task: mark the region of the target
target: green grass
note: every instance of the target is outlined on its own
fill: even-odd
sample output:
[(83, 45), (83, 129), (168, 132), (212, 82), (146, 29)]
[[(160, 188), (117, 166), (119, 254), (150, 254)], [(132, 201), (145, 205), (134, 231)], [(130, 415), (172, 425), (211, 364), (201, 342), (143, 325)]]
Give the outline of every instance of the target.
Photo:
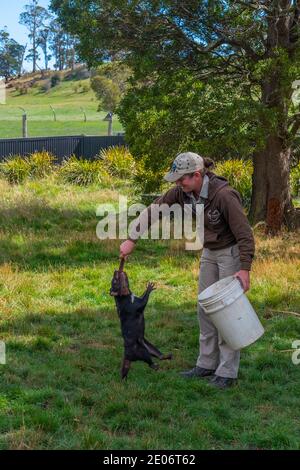
[[(38, 86), (30, 88), (27, 95), (21, 95), (13, 89), (8, 89), (6, 103), (0, 105), (0, 138), (13, 138), (22, 136), (22, 117), (23, 111), (18, 107), (22, 107), (26, 110), (28, 119), (28, 137), (43, 136), (70, 135), (82, 134), (95, 135), (106, 135), (108, 126), (107, 122), (103, 122), (106, 112), (97, 112), (98, 102), (92, 90), (85, 92), (75, 92), (74, 88), (79, 81), (73, 80), (69, 81), (62, 81), (60, 84), (46, 92), (41, 92)], [(113, 128), (114, 132), (122, 131), (122, 127), (115, 117)], [(54, 122), (53, 115), (50, 105), (55, 109), (57, 117), (57, 122)], [(87, 122), (84, 122), (82, 108), (85, 110), (87, 117)], [(81, 83), (89, 83), (89, 79), (81, 80)]]
[[(102, 122), (100, 117), (98, 121), (83, 122), (75, 121), (59, 121), (55, 122), (51, 121), (28, 121), (28, 137), (60, 136), (75, 135), (107, 135), (107, 123)], [(14, 138), (22, 136), (22, 123), (20, 122), (0, 120), (0, 138)], [(118, 123), (114, 123), (114, 132), (122, 131), (122, 126)]]
[(50, 177), (43, 181), (29, 181), (19, 186), (9, 186), (5, 181), (1, 181), (0, 254), (0, 338), (7, 343), (7, 365), (0, 365), (0, 449), (299, 449), (300, 435), (299, 425), (300, 367), (292, 364), (290, 352), (279, 352), (291, 348), (292, 341), (300, 338), (300, 320), (295, 316), (277, 313), (270, 310), (299, 311), (299, 239), (292, 233), (271, 240), (256, 232), (257, 255), (252, 274), (252, 286), (249, 296), (267, 331), (262, 339), (242, 352), (239, 383), (236, 387), (222, 392), (213, 388), (204, 380), (186, 381), (177, 375), (179, 371), (194, 365), (198, 352), (198, 323), (196, 315), (196, 301), (199, 254), (184, 251), (180, 241), (167, 242), (143, 241), (139, 243), (126, 268), (134, 293), (140, 295), (149, 279), (158, 285), (146, 308), (147, 335), (163, 352), (174, 352), (174, 361), (161, 363), (159, 371), (155, 372), (142, 363), (133, 364), (127, 383), (120, 382), (119, 371), (123, 349), (118, 318), (113, 300), (108, 293), (113, 272), (118, 265), (118, 241), (99, 241), (95, 233), (97, 222), (95, 208), (102, 202), (118, 202), (118, 191), (125, 195), (131, 189), (129, 184), (118, 182), (113, 188), (92, 186), (82, 188), (60, 184)]

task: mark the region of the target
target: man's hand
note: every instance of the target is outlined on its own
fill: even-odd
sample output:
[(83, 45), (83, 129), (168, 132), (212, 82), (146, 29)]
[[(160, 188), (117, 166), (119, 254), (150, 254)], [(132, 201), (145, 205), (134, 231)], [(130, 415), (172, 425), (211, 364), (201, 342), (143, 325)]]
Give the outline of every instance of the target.
[(244, 289), (244, 292), (246, 292), (249, 290), (250, 286), (250, 272), (246, 270), (241, 270), (234, 274), (234, 277), (238, 277), (241, 281)]
[(126, 261), (127, 259), (127, 257), (131, 254), (135, 247), (135, 243), (134, 242), (130, 240), (125, 240), (120, 246), (120, 257), (125, 259)]

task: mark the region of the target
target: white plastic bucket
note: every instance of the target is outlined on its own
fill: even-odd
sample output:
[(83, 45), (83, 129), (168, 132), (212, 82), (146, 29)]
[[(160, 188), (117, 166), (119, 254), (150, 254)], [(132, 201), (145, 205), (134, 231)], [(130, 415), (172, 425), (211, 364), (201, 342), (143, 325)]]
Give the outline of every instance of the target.
[(213, 284), (199, 294), (198, 300), (201, 307), (210, 318), (224, 340), (232, 349), (238, 350), (251, 344), (263, 335), (264, 329), (251, 304), (245, 294), (239, 280), (233, 276), (229, 276)]

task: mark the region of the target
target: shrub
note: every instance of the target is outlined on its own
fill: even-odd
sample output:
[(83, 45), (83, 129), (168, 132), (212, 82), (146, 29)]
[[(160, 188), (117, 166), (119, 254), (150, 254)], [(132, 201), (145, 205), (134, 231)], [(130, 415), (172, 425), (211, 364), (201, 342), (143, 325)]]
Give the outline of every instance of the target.
[(253, 166), (252, 162), (248, 161), (234, 159), (234, 160), (223, 161), (216, 163), (215, 169), (213, 170), (216, 174), (224, 177), (228, 180), (230, 185), (240, 193), (244, 205), (248, 210), (251, 202), (252, 184), (252, 180)]
[(143, 158), (136, 163), (136, 168), (134, 176), (134, 198), (136, 198), (136, 202), (139, 201), (146, 205), (151, 204), (156, 197), (163, 192), (169, 189), (169, 183), (164, 182), (163, 177), (166, 171), (154, 171), (153, 168), (149, 167), (149, 162), (146, 162)]
[(83, 82), (80, 84), (81, 88), (81, 93), (86, 93), (90, 90), (90, 86), (88, 82), (84, 81), (86, 82)]
[(36, 152), (30, 155), (28, 159), (29, 168), (30, 172), (30, 176), (34, 178), (42, 178), (48, 176), (53, 170), (53, 164), (56, 158), (52, 154), (46, 151)]
[(78, 67), (75, 69), (66, 73), (65, 76), (64, 80), (68, 81), (69, 80), (83, 80), (91, 77), (91, 72), (85, 67), (87, 66), (80, 66), (82, 67)]
[(29, 175), (30, 171), (30, 167), (27, 159), (25, 159), (20, 156), (15, 156), (7, 158), (3, 163), (0, 164), (0, 173), (7, 179), (10, 184), (18, 184), (23, 182)]
[(129, 178), (133, 176), (135, 172), (135, 162), (130, 152), (127, 147), (123, 146), (117, 146), (111, 147), (101, 150), (98, 158), (102, 160), (104, 166), (108, 173), (112, 176), (116, 176), (122, 178)]
[(98, 160), (90, 161), (71, 156), (70, 158), (64, 161), (59, 170), (59, 175), (64, 182), (78, 185), (85, 186), (94, 183), (99, 183), (108, 181), (109, 176), (103, 166), (102, 162)]
[(292, 196), (296, 197), (300, 196), (300, 161), (297, 166), (293, 167), (291, 170), (290, 176), (290, 180), (291, 192)]
[(44, 80), (42, 84), (41, 84), (39, 88), (40, 88), (41, 92), (48, 92), (51, 88), (51, 81), (49, 79), (45, 79), (47, 80)]
[(19, 94), (22, 95), (28, 94), (28, 87), (25, 85), (24, 85), (20, 87), (19, 90)]
[(57, 73), (55, 74), (51, 77), (51, 86), (52, 88), (58, 85), (61, 81), (61, 76)]
[(76, 78), (80, 80), (82, 80), (90, 78), (91, 74), (90, 71), (84, 68), (82, 69), (77, 71), (76, 74)]

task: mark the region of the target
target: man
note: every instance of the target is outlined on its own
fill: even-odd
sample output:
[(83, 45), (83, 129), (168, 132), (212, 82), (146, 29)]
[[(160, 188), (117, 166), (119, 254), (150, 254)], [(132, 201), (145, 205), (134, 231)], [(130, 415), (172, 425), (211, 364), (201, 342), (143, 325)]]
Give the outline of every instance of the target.
[[(153, 202), (157, 204), (166, 204), (170, 206), (175, 203), (179, 203), (182, 207), (186, 204), (191, 204), (195, 213), (195, 205), (199, 203), (204, 204), (204, 246), (200, 263), (199, 285), (198, 292), (201, 292), (212, 284), (225, 277), (233, 275), (240, 279), (246, 292), (250, 286), (250, 271), (255, 249), (253, 233), (243, 209), (239, 193), (230, 187), (226, 179), (216, 175), (206, 168), (206, 160), (191, 151), (177, 155), (170, 171), (164, 178), (167, 182), (174, 182), (175, 186)], [(196, 367), (180, 374), (185, 377), (211, 377), (211, 383), (221, 389), (229, 387), (234, 384), (237, 378), (240, 358), (240, 351), (233, 350), (226, 344), (209, 318), (198, 304), (198, 314), (200, 326), (200, 351)], [(131, 237), (120, 245), (120, 256), (126, 258), (133, 250), (138, 239)], [(150, 205), (146, 213), (151, 224)]]

